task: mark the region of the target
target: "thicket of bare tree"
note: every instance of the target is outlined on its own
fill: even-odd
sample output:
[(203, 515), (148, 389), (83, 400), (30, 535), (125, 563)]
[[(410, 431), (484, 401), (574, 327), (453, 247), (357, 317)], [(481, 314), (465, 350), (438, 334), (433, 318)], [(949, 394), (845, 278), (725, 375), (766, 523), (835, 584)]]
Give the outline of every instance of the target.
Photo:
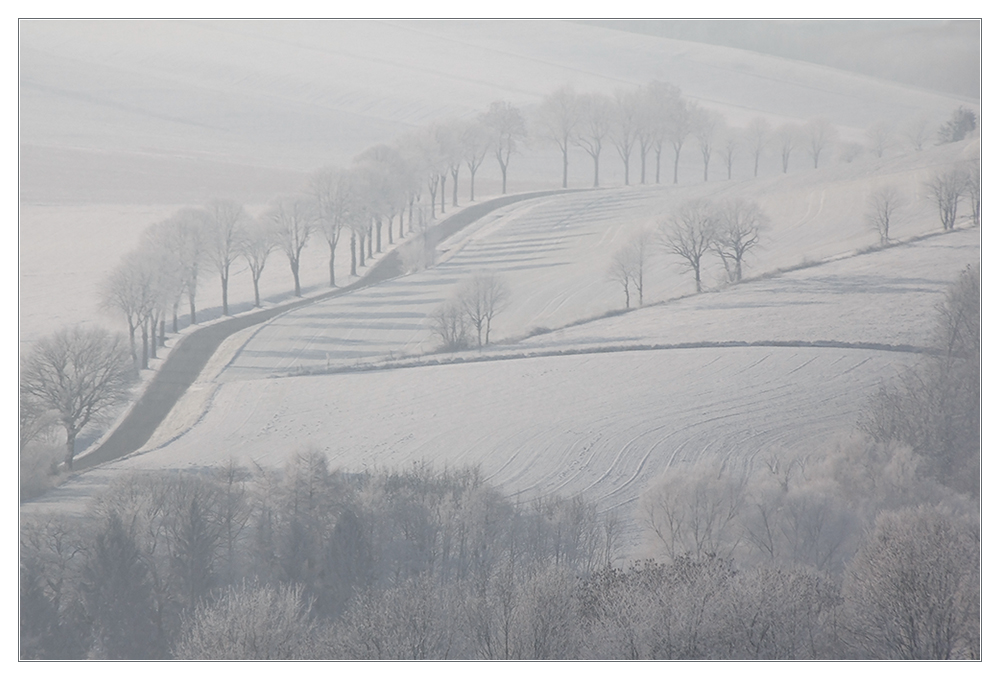
[(980, 444), (980, 274), (978, 265), (966, 269), (952, 287), (940, 309), (939, 319), (933, 338), (933, 345), (939, 354), (928, 356), (894, 382), (884, 383), (870, 401), (861, 420), (861, 427), (874, 440), (882, 442), (900, 442), (910, 447), (921, 456), (930, 473), (942, 483), (974, 497), (979, 492)]
[(468, 348), (473, 342), (470, 333), (475, 332), (475, 345), (481, 347), (489, 343), (493, 320), (510, 302), (510, 289), (504, 278), (495, 272), (484, 272), (475, 275), (462, 282), (456, 292), (454, 298), (443, 303), (433, 312), (430, 319), (432, 330), (442, 341), (442, 348), (446, 351), (456, 351)]

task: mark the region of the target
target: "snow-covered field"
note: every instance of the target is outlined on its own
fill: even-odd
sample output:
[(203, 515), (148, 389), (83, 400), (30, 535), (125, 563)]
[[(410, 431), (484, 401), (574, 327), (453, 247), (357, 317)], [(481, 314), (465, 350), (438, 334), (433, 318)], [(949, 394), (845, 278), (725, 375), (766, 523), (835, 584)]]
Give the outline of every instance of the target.
[[(745, 462), (774, 449), (821, 451), (850, 431), (870, 390), (915, 359), (902, 352), (826, 347), (713, 347), (604, 352), (643, 345), (791, 341), (924, 345), (935, 306), (964, 265), (980, 260), (980, 231), (966, 229), (859, 256), (878, 240), (864, 219), (868, 192), (890, 182), (906, 197), (890, 235), (904, 240), (940, 229), (922, 183), (935, 171), (968, 156), (974, 144), (952, 144), (910, 153), (898, 146), (881, 158), (865, 153), (846, 163), (831, 148), (816, 171), (800, 147), (786, 176), (770, 151), (756, 180), (747, 153), (739, 154), (731, 182), (717, 159), (704, 183), (694, 141), (683, 149), (680, 186), (669, 184), (672, 158), (664, 157), (662, 185), (622, 187), (622, 167), (610, 146), (601, 160), (603, 188), (517, 203), (488, 215), (439, 246), (434, 266), (344, 296), (306, 306), (229, 337), (142, 452), (83, 474), (29, 507), (79, 507), (110, 478), (128, 470), (200, 468), (229, 460), (275, 467), (306, 446), (326, 452), (332, 466), (353, 470), (427, 462), (437, 466), (475, 465), (510, 494), (580, 493), (631, 518), (639, 495), (669, 466), (709, 456)], [(308, 172), (330, 162), (344, 164), (369, 145), (446, 116), (470, 116), (498, 98), (529, 108), (557, 87), (570, 83), (583, 92), (670, 79), (700, 103), (721, 109), (736, 126), (761, 113), (775, 124), (823, 115), (839, 127), (842, 140), (861, 142), (870, 123), (925, 115), (938, 122), (963, 101), (829, 69), (727, 49), (564, 23), (469, 22), (164, 22), (151, 27), (122, 23), (93, 40), (96, 24), (28, 24), (22, 24), (22, 142), (20, 241), (20, 341), (25, 344), (64, 324), (90, 320), (121, 327), (98, 310), (98, 285), (145, 228), (183, 205), (229, 195), (259, 211), (273, 195), (301, 187)], [(695, 297), (692, 276), (658, 249), (646, 271), (646, 309), (578, 324), (624, 307), (623, 292), (605, 276), (613, 254), (637, 231), (654, 227), (686, 200), (738, 198), (759, 200), (771, 223), (745, 269), (748, 278), (816, 262), (820, 264), (727, 287), (714, 260), (702, 275), (710, 291)], [(427, 317), (469, 275), (488, 269), (506, 277), (512, 302), (496, 319), (485, 362), (320, 375), (295, 375), (417, 357), (437, 346)], [(557, 187), (561, 171), (558, 151), (537, 138), (511, 163), (511, 191)], [(274, 253), (260, 285), (267, 305), (290, 298), (291, 278), (283, 255)], [(316, 238), (304, 253), (302, 279), (306, 295), (326, 290), (326, 247)], [(240, 267), (231, 274), (230, 301), (234, 313), (248, 310), (253, 296), (249, 274)], [(221, 294), (208, 271), (198, 293), (201, 320), (220, 316)], [(590, 186), (591, 159), (575, 151), (570, 160), (570, 187)], [(476, 178), (479, 200), (498, 193), (498, 173), (488, 160)], [(337, 259), (339, 283), (349, 283), (347, 243)], [(596, 352), (546, 357), (564, 350)], [(459, 201), (468, 196), (463, 172)]]

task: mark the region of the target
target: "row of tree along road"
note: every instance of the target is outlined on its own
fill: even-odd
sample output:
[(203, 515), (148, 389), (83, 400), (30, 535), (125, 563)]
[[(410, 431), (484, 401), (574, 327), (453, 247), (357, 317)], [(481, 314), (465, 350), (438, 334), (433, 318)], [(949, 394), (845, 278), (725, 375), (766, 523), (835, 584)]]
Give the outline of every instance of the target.
[[(804, 127), (785, 125), (773, 131), (765, 118), (755, 118), (746, 129), (726, 128), (720, 115), (682, 97), (678, 87), (655, 81), (646, 86), (616, 91), (613, 96), (596, 93), (579, 94), (567, 86), (550, 94), (527, 116), (509, 102), (497, 101), (472, 120), (441, 121), (361, 152), (350, 167), (317, 170), (302, 193), (275, 198), (265, 210), (253, 215), (233, 200), (215, 200), (202, 207), (187, 207), (145, 230), (138, 245), (115, 266), (102, 286), (101, 306), (123, 320), (128, 330), (128, 364), (118, 366), (123, 341), (103, 331), (64, 330), (39, 342), (23, 365), (21, 397), (22, 447), (48, 430), (42, 424), (60, 422), (67, 434), (65, 464), (71, 469), (76, 436), (128, 394), (126, 374), (148, 368), (169, 333), (182, 329), (181, 307), (186, 301), (187, 323), (198, 323), (197, 296), (208, 275), (217, 277), (224, 316), (230, 313), (229, 283), (236, 262), (244, 262), (253, 284), (255, 307), (261, 304), (260, 280), (272, 254), (280, 251), (287, 261), (294, 295), (302, 296), (300, 275), (304, 250), (321, 237), (328, 255), (329, 286), (337, 286), (336, 256), (342, 240), (348, 238), (352, 278), (388, 245), (424, 229), (446, 211), (446, 186), (451, 178), (451, 207), (459, 206), (459, 176), (467, 170), (470, 200), (475, 200), (475, 174), (490, 154), (501, 171), (504, 193), (512, 157), (530, 139), (546, 139), (563, 153), (562, 186), (566, 187), (570, 146), (587, 151), (594, 163), (594, 186), (598, 186), (602, 148), (610, 142), (624, 165), (627, 185), (631, 160), (638, 154), (641, 184), (647, 182), (647, 161), (654, 162), (656, 183), (660, 181), (661, 157), (666, 149), (672, 153), (674, 183), (678, 182), (680, 155), (688, 139), (696, 139), (707, 178), (710, 159), (721, 156), (731, 179), (734, 157), (742, 151), (753, 157), (755, 177), (764, 151), (772, 147), (780, 152), (784, 172), (795, 145), (807, 145), (816, 168), (823, 152), (836, 142), (835, 130), (826, 120), (812, 120)], [(667, 219), (656, 237), (641, 235), (614, 258), (611, 277), (623, 286), (628, 307), (631, 287), (643, 302), (642, 270), (648, 244), (655, 240), (693, 272), (700, 292), (702, 257), (714, 251), (724, 266), (729, 280), (740, 281), (747, 254), (756, 246), (767, 219), (755, 203), (738, 201), (716, 206), (704, 202), (688, 204)], [(474, 327), (477, 345), (488, 343), (492, 317), (509, 297), (503, 280), (495, 275), (469, 285), (489, 288), (491, 302), (484, 312), (480, 293), (465, 292), (436, 312), (431, 324), (446, 348), (467, 347)], [(954, 225), (959, 197), (968, 192), (978, 224), (978, 172), (963, 168), (943, 174), (932, 183), (946, 230)], [(899, 202), (888, 188), (872, 196), (872, 220), (887, 241), (890, 222)], [(939, 131), (939, 142), (960, 139), (976, 128), (975, 116), (961, 108)], [(908, 126), (904, 138), (917, 149), (929, 138), (927, 121)], [(893, 141), (890, 126), (884, 134), (871, 133), (873, 151), (881, 155)]]

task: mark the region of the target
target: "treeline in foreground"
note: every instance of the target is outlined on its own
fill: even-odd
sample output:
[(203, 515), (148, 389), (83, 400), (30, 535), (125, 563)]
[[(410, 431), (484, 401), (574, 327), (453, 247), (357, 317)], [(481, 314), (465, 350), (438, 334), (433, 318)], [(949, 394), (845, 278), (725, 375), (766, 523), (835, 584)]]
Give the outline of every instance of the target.
[(761, 456), (740, 466), (706, 463), (674, 468), (640, 500), (640, 519), (649, 560), (623, 564), (624, 523), (578, 499), (521, 500), (507, 497), (472, 470), (436, 471), (424, 467), (353, 474), (330, 470), (322, 453), (299, 454), (281, 471), (248, 471), (235, 465), (194, 473), (144, 473), (118, 478), (83, 516), (32, 516), (21, 523), (20, 648), (21, 658), (132, 658), (619, 659), (980, 658), (979, 391), (979, 271), (969, 268), (950, 291), (936, 330), (937, 350), (867, 401), (857, 437), (830, 450)]

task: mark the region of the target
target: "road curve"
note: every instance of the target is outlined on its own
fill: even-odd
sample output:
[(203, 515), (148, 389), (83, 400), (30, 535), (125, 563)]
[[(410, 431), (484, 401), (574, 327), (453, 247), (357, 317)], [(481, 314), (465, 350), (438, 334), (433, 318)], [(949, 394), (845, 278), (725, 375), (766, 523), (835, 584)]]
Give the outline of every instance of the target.
[[(235, 317), (197, 329), (181, 339), (150, 382), (137, 402), (115, 429), (99, 446), (76, 460), (76, 469), (81, 470), (115, 460), (134, 452), (145, 444), (179, 399), (193, 382), (222, 342), (231, 335), (248, 327), (262, 323), (290, 310), (366, 287), (402, 275), (401, 262), (397, 251), (391, 251), (369, 269), (364, 276), (351, 284), (316, 297), (291, 302), (243, 316)], [(552, 190), (503, 196), (468, 207), (427, 229), (425, 236), (427, 247), (432, 247), (496, 209), (518, 202), (578, 190)]]

